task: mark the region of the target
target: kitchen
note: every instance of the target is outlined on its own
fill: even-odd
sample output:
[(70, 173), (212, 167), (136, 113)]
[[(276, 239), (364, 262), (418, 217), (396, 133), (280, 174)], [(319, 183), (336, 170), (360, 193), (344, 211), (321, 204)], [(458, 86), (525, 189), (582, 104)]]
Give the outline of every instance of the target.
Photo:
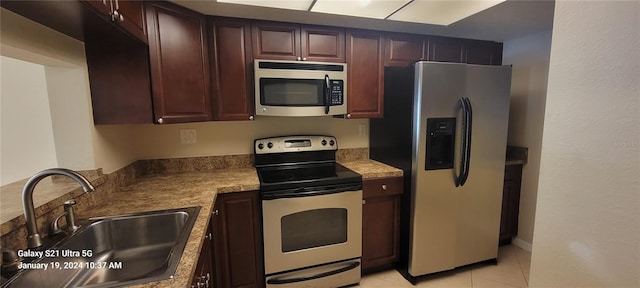
[[(136, 125), (122, 127), (114, 126), (93, 126), (90, 120), (86, 121), (87, 123), (72, 123), (76, 125), (87, 125), (84, 129), (74, 130), (86, 136), (79, 140), (85, 141), (89, 141), (90, 145), (80, 146), (84, 149), (71, 150), (76, 153), (87, 153), (88, 157), (77, 157), (84, 159), (93, 159), (94, 163), (75, 165), (63, 165), (69, 167), (91, 169), (102, 168), (109, 173), (137, 160), (142, 159), (170, 158), (196, 156), (221, 155), (248, 154), (252, 153), (251, 144), (254, 139), (276, 135), (294, 133), (307, 133), (310, 131), (320, 134), (327, 134), (337, 136), (340, 142), (341, 148), (360, 148), (368, 146), (368, 138), (366, 136), (355, 136), (360, 134), (360, 125), (368, 125), (368, 120), (351, 120), (347, 121), (340, 119), (325, 119), (323, 118), (299, 120), (292, 123), (276, 119), (257, 119), (260, 121), (250, 122), (228, 122), (222, 123), (218, 122), (189, 124), (182, 124), (162, 126), (143, 126), (145, 125), (135, 126)], [(198, 132), (197, 137), (197, 142), (194, 146), (182, 145), (179, 142), (180, 129), (194, 129)], [(68, 53), (68, 46), (62, 54), (66, 59), (77, 57), (78, 54), (82, 55), (82, 52), (76, 53)], [(540, 131), (537, 133), (541, 136), (531, 142), (542, 142), (542, 120), (536, 124)], [(621, 275), (627, 275), (623, 272), (638, 266), (630, 265), (620, 265), (628, 268), (621, 269)], [(234, 131), (240, 131), (241, 128), (244, 131), (254, 131), (252, 135), (245, 135), (242, 133), (234, 133)], [(547, 270), (542, 270), (538, 275), (544, 281)], [(536, 253), (537, 252), (533, 252), (533, 260), (532, 271), (535, 271)], [(540, 234), (539, 232), (544, 230), (536, 229), (536, 237), (543, 237), (550, 234)], [(575, 19), (570, 16), (575, 16), (565, 10), (560, 11), (568, 14), (566, 19)], [(630, 17), (622, 19), (637, 21), (637, 14)], [(527, 119), (519, 120), (522, 125), (530, 125)], [(548, 117), (530, 113), (526, 117)], [(505, 56), (509, 50), (516, 54), (518, 49), (505, 49)], [(90, 109), (81, 109), (85, 114), (91, 115)], [(628, 201), (630, 206), (623, 206), (629, 208), (635, 207), (632, 201)], [(519, 46), (519, 49), (525, 49), (530, 43)], [(632, 234), (631, 240), (637, 239), (637, 234)], [(539, 255), (546, 255), (545, 250), (540, 250)], [(567, 256), (568, 261), (579, 258)], [(544, 90), (546, 90), (546, 77), (544, 77)], [(56, 145), (56, 147), (67, 148), (66, 145)], [(538, 269), (545, 269), (546, 265), (540, 265)], [(637, 129), (636, 126), (630, 126), (626, 129)], [(69, 141), (74, 143), (65, 143), (72, 147), (76, 142)], [(549, 183), (541, 180), (541, 184), (551, 185)], [(628, 150), (636, 146), (625, 146)], [(577, 269), (577, 275), (584, 275), (579, 273), (582, 270)], [(624, 277), (614, 277), (617, 279), (629, 279)], [(631, 220), (627, 223), (634, 223), (638, 220)], [(289, 125), (293, 126), (290, 130), (285, 127)], [(213, 131), (217, 133), (208, 133), (202, 131)], [(47, 51), (43, 51), (42, 55), (47, 55)], [(85, 98), (86, 107), (90, 107)], [(528, 146), (531, 150), (533, 145), (520, 145)], [(543, 100), (542, 111), (544, 113), (544, 102)], [(535, 273), (532, 273), (533, 280), (535, 280)], [(522, 135), (525, 139), (530, 135)], [(635, 143), (633, 139), (629, 139), (631, 143)], [(89, 87), (84, 88), (85, 94)], [(563, 5), (571, 5), (569, 4), (560, 4), (562, 9)], [(634, 106), (630, 105), (628, 109), (632, 109)], [(604, 270), (613, 273), (608, 268)], [(8, 33), (3, 33), (3, 41), (6, 34)], [(614, 251), (621, 251), (617, 247)], [(539, 102), (530, 104), (539, 105)], [(575, 278), (568, 277), (576, 282)], [(633, 113), (626, 117), (632, 117)], [(624, 217), (630, 217), (631, 213)], [(532, 227), (529, 233), (532, 233), (533, 229)], [(590, 265), (588, 269), (594, 269)], [(615, 10), (616, 14), (621, 11)], [(556, 19), (558, 19), (557, 12), (556, 10)], [(631, 169), (630, 172), (638, 171)], [(535, 242), (538, 243), (549, 243), (547, 242)], [(564, 33), (574, 34), (566, 31)], [(554, 38), (557, 32), (554, 31)], [(529, 109), (534, 108), (529, 105)], [(90, 139), (94, 139), (92, 144)], [(541, 173), (546, 170), (541, 169)], [(594, 235), (595, 239), (600, 239)], [(550, 83), (553, 78), (550, 77)], [(548, 214), (552, 216), (557, 214)], [(515, 42), (511, 44), (519, 44)], [(515, 122), (512, 118), (511, 122)], [(545, 125), (545, 133), (547, 128)], [(313, 130), (307, 128), (312, 127)], [(539, 149), (537, 153), (541, 153)], [(3, 160), (5, 155), (3, 152)], [(542, 189), (539, 193), (543, 193)], [(612, 253), (618, 255), (620, 253)], [(617, 265), (615, 267), (622, 268)], [(224, 134), (224, 137), (219, 136)], [(71, 155), (76, 155), (72, 152)], [(605, 244), (610, 242), (605, 241)], [(627, 9), (632, 11), (634, 9)], [(38, 197), (36, 191), (36, 198)], [(605, 217), (602, 219), (609, 219)], [(89, 146), (89, 149), (85, 148)], [(40, 167), (41, 169), (46, 167)], [(523, 196), (525, 195), (523, 190)], [(534, 245), (534, 251), (536, 250)], [(614, 273), (613, 275), (619, 275)], [(79, 122), (85, 121), (75, 121)]]

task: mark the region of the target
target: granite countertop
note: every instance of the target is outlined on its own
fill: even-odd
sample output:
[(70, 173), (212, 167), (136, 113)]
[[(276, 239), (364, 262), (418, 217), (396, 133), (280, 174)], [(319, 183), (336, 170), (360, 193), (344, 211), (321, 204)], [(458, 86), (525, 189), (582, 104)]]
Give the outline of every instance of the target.
[[(77, 217), (85, 219), (90, 217), (105, 216), (198, 206), (202, 207), (198, 215), (173, 278), (161, 281), (132, 286), (130, 287), (190, 287), (191, 282), (209, 221), (213, 204), (217, 194), (230, 192), (251, 191), (259, 189), (259, 181), (255, 169), (251, 168), (239, 169), (219, 170), (211, 172), (190, 172), (145, 176), (138, 179), (135, 184), (120, 188), (106, 197), (107, 204), (89, 208), (82, 213), (78, 212)], [(126, 270), (126, 262), (122, 267)]]
[[(195, 270), (215, 199), (219, 193), (224, 193), (259, 190), (259, 181), (255, 168), (233, 169), (217, 170), (210, 172), (189, 172), (158, 174), (140, 177), (134, 184), (119, 188), (105, 197), (103, 204), (96, 205), (77, 213), (77, 218), (86, 219), (92, 217), (105, 216), (198, 206), (201, 208), (193, 227), (174, 277), (166, 280), (132, 286), (140, 288), (155, 287), (189, 287)], [(370, 178), (402, 176), (402, 170), (368, 159), (341, 161), (340, 164), (361, 174), (364, 179)], [(125, 270), (127, 263), (123, 263)]]
[(403, 175), (403, 171), (397, 168), (378, 162), (374, 160), (366, 159), (359, 159), (361, 160), (340, 161), (339, 163), (348, 168), (362, 175), (364, 179), (372, 178), (389, 177), (395, 177)]

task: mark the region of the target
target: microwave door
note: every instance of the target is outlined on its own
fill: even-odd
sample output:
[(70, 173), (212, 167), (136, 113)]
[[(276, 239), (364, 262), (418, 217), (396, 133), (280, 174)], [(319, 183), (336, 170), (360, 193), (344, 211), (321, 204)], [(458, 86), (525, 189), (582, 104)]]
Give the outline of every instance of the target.
[(329, 76), (326, 73), (325, 75), (325, 80), (324, 95), (325, 114), (329, 114), (330, 106), (330, 102), (331, 88)]

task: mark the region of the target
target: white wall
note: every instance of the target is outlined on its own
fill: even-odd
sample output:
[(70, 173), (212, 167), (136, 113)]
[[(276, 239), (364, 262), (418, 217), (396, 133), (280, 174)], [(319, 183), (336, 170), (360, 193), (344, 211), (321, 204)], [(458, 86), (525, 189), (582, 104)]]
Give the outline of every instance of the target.
[(55, 143), (47, 90), (47, 86), (44, 66), (7, 57), (1, 56), (0, 61), (1, 72), (0, 111), (1, 136), (0, 151), (1, 162), (0, 171), (0, 185), (11, 183), (28, 177), (44, 168), (58, 167)]
[(513, 65), (508, 144), (528, 148), (528, 162), (523, 168), (520, 202), (518, 234), (513, 243), (526, 249), (530, 249), (533, 238), (540, 163), (540, 154), (541, 148), (548, 74), (552, 31), (546, 31), (514, 39), (504, 42), (503, 55), (503, 64), (508, 65)]
[(540, 176), (531, 268), (530, 287), (640, 287), (640, 1), (556, 1), (541, 159)]

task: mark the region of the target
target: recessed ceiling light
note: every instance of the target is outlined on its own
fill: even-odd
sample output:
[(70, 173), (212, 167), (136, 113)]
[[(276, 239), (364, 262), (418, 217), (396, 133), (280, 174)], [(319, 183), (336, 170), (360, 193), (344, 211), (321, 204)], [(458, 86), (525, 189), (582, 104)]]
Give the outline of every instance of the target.
[(449, 25), (479, 12), (494, 6), (505, 1), (505, 0), (492, 1), (486, 0), (458, 1), (415, 0), (386, 19), (401, 21), (441, 25)]
[(411, 1), (409, 0), (331, 0), (317, 0), (311, 10), (313, 12), (317, 12), (342, 15), (362, 17), (383, 19)]
[(276, 0), (272, 1), (262, 0), (217, 0), (217, 2), (223, 3), (244, 4), (242, 5), (260, 6), (265, 7), (285, 9), (298, 10), (308, 10), (314, 0)]

